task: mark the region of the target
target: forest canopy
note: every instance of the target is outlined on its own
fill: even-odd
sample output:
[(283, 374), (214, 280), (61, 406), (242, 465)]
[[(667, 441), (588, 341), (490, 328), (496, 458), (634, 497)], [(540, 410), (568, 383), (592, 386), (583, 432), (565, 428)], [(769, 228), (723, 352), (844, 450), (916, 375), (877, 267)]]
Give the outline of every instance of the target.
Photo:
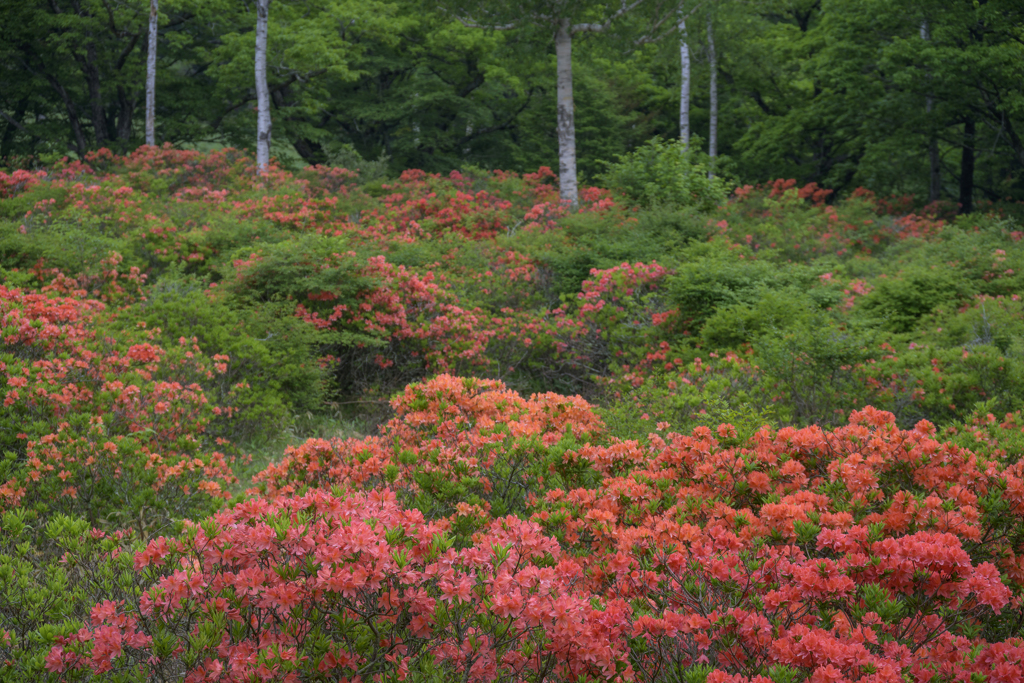
[(0, 0), (0, 681), (246, 683), (1016, 683), (1024, 678), (1024, 35), (1021, 0)]
[[(848, 193), (860, 185), (881, 195), (904, 194), (971, 207), (974, 201), (1024, 200), (1024, 6), (1012, 0), (718, 0), (714, 2), (641, 2), (604, 31), (579, 33), (574, 42), (575, 130), (580, 180), (594, 180), (614, 160), (653, 139), (679, 137), (681, 38), (692, 63), (690, 128), (707, 149), (710, 117), (709, 35), (713, 25), (718, 98), (717, 167), (745, 184), (787, 177)], [(555, 29), (534, 16), (572, 16), (584, 23), (615, 15), (619, 2), (545, 1), (510, 25), (499, 25), (501, 3), (464, 3), (433, 0), (273, 0), (270, 7), (267, 68), (274, 132), (272, 153), (295, 170), (308, 164), (365, 165), (369, 161), (393, 175), (409, 167), (435, 172), (471, 167), (532, 171), (543, 165), (557, 168)], [(40, 164), (106, 147), (123, 154), (143, 143), (149, 3), (139, 0), (13, 0), (0, 6), (0, 154), (8, 167)], [(164, 0), (159, 7), (155, 142), (189, 148), (252, 147), (256, 122), (256, 93), (252, 74), (256, 13), (253, 3), (224, 0)]]

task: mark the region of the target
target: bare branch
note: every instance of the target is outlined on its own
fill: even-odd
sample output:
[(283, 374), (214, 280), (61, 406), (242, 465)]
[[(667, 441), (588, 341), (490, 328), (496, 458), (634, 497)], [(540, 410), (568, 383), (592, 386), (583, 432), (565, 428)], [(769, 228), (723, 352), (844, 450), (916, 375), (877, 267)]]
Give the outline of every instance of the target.
[(608, 17), (603, 23), (584, 23), (571, 25), (570, 33), (573, 34), (580, 32), (603, 32), (617, 19), (633, 10), (641, 4), (645, 0), (634, 0), (634, 2), (627, 4), (627, 0), (623, 0), (619, 9)]
[(505, 30), (511, 30), (516, 28), (516, 24), (514, 23), (491, 25), (480, 24), (466, 17), (457, 16), (456, 19), (466, 27), (469, 28), (473, 28), (502, 31)]
[(17, 120), (9, 115), (6, 111), (0, 110), (0, 116), (12, 125), (27, 135), (37, 140), (41, 138), (28, 130)]
[[(683, 11), (681, 7), (674, 11), (666, 11), (649, 27), (646, 32), (634, 41), (634, 45), (639, 46), (650, 43), (655, 43), (676, 32), (679, 22), (688, 20), (704, 6), (705, 2), (702, 1), (695, 4), (692, 8), (687, 11)], [(675, 23), (663, 31), (659, 32), (663, 25), (671, 19), (675, 19)]]

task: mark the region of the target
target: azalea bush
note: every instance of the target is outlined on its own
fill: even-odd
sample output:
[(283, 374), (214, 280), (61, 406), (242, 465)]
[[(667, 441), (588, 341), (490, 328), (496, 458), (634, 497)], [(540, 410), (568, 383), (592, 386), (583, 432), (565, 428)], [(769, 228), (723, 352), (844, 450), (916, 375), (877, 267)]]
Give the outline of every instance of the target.
[[(999, 676), (1019, 665), (1012, 624), (1019, 616), (1022, 583), (1019, 514), (1024, 488), (1019, 465), (1003, 465), (938, 438), (931, 423), (900, 431), (891, 414), (866, 407), (838, 430), (765, 428), (742, 440), (731, 424), (622, 442), (601, 433), (601, 423), (585, 403), (522, 398), (500, 385), (446, 377), (406, 391), (385, 437), (344, 444), (312, 443), (291, 453), (287, 467), (269, 469), (261, 496), (186, 528), (180, 536), (155, 539), (133, 559), (135, 570), (152, 583), (133, 603), (101, 603), (86, 628), (59, 640), (47, 655), (47, 670), (150, 677), (181, 671), (189, 680), (280, 679), (332, 676), (465, 677), (469, 680), (599, 679), (650, 680), (700, 669), (711, 680), (770, 680), (781, 672), (795, 680), (902, 680), (904, 675), (952, 681), (963, 672)], [(538, 481), (516, 517), (491, 516), (496, 499), (457, 503), (452, 516), (416, 491), (428, 473), (495, 491), (499, 461), (471, 444), (511, 445), (495, 419), (508, 420), (509, 432), (556, 446), (571, 432), (576, 440), (548, 465), (551, 474), (577, 473)], [(459, 517), (478, 516), (471, 534), (459, 533)], [(407, 447), (418, 442), (430, 450), (410, 456)]]
[(211, 378), (227, 369), (228, 356), (206, 359), (192, 342), (182, 337), (177, 347), (167, 350), (151, 342), (153, 335), (141, 331), (118, 342), (97, 334), (106, 304), (85, 297), (85, 290), (70, 289), (75, 283), (59, 276), (39, 293), (0, 286), (0, 371), (5, 379), (3, 426), (5, 455), (0, 467), (0, 508), (5, 511), (23, 505), (44, 518), (57, 511), (84, 517), (94, 524), (126, 525), (128, 521), (161, 528), (184, 515), (205, 511), (228, 494), (225, 488), (235, 479), (223, 453), (213, 450), (204, 429), (221, 409), (210, 405), (196, 379)]
[[(0, 584), (0, 679), (250, 681), (357, 680), (793, 682), (1017, 681), (1022, 674), (1024, 449), (1024, 309), (1018, 294), (1024, 231), (1001, 215), (950, 217), (859, 191), (843, 197), (784, 179), (725, 195), (718, 184), (680, 190), (676, 176), (644, 176), (641, 189), (582, 187), (578, 207), (559, 202), (555, 174), (466, 171), (367, 178), (352, 170), (320, 167), (255, 175), (252, 158), (234, 149), (208, 153), (148, 147), (123, 157), (104, 150), (38, 171), (0, 174)], [(675, 149), (654, 147), (627, 161), (637, 178), (646, 153), (669, 165), (684, 162)]]

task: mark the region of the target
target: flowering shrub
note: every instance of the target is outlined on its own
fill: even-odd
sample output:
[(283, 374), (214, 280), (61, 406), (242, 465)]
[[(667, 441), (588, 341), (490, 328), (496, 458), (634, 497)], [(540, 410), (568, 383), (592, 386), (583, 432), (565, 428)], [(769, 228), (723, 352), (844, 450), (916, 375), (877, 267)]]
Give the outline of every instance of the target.
[[(143, 337), (130, 345), (97, 337), (98, 315), (106, 308), (101, 302), (84, 298), (82, 290), (70, 290), (71, 296), (52, 296), (52, 292), (32, 293), (0, 286), (0, 369), (7, 387), (4, 399), (4, 448), (12, 449), (0, 470), (0, 510), (26, 504), (43, 511), (63, 511), (86, 517), (92, 524), (119, 519), (161, 525), (192, 510), (208, 510), (210, 501), (222, 498), (233, 476), (223, 454), (203, 448), (203, 431), (216, 409), (208, 404), (199, 384), (189, 380), (199, 375), (211, 377), (217, 370), (182, 338), (181, 348), (169, 352)], [(59, 275), (52, 288), (67, 288)]]
[(153, 677), (184, 670), (186, 681), (296, 680), (322, 676), (379, 679), (437, 672), (470, 681), (525, 680), (533, 678), (629, 675), (621, 606), (599, 611), (574, 586), (580, 579), (579, 565), (532, 524), (511, 517), (493, 522), (473, 547), (454, 551), (441, 526), (397, 505), (393, 493), (385, 490), (340, 499), (320, 491), (297, 498), (250, 501), (188, 529), (182, 540), (156, 539), (135, 558), (136, 570), (164, 574), (139, 600), (138, 617), (114, 602), (101, 603), (93, 610), (91, 626), (61, 640), (48, 655), (46, 669), (57, 674), (75, 668)]
[(39, 183), (39, 178), (45, 178), (47, 172), (43, 171), (31, 172), (26, 170), (18, 169), (9, 174), (0, 171), (0, 198), (9, 198)]
[[(1015, 681), (1021, 679), (1024, 574), (1022, 385), (1024, 232), (1002, 216), (947, 219), (901, 198), (835, 197), (825, 188), (782, 180), (695, 208), (661, 202), (656, 212), (623, 204), (608, 190), (583, 187), (578, 208), (558, 202), (554, 173), (406, 173), (368, 184), (349, 171), (321, 167), (255, 177), (252, 159), (232, 149), (208, 154), (147, 146), (125, 157), (103, 150), (39, 173), (0, 176), (0, 451), (0, 678), (74, 680), (615, 680), (759, 683), (857, 681)], [(284, 456), (266, 464), (230, 509), (221, 506), (237, 483), (234, 437), (247, 449), (286, 427)], [(328, 399), (339, 416), (354, 405), (387, 405), (379, 430), (358, 439), (325, 414)], [(666, 190), (653, 177), (644, 181), (648, 199)]]
[(563, 459), (562, 454), (580, 442), (587, 442), (603, 433), (603, 424), (585, 401), (552, 394), (536, 395), (526, 400), (497, 381), (465, 379), (442, 375), (419, 385), (410, 386), (390, 403), (396, 414), (382, 429), (380, 436), (359, 440), (312, 440), (286, 451), (284, 459), (256, 476), (260, 494), (268, 496), (291, 495), (306, 486), (359, 490), (385, 485), (432, 517), (446, 517), (462, 537), (468, 537), (478, 524), (497, 516), (524, 512), (545, 488), (553, 483), (578, 485), (593, 480), (586, 469)]
[[(186, 529), (181, 537), (155, 539), (135, 559), (135, 568), (152, 582), (136, 605), (100, 604), (87, 628), (59, 641), (46, 659), (49, 671), (187, 672), (188, 680), (301, 678), (327, 672), (337, 676), (420, 675), (440, 671), (472, 680), (598, 677), (649, 680), (704, 665), (709, 680), (757, 680), (773, 671), (816, 680), (885, 681), (927, 675), (951, 681), (962, 672), (1004, 672), (1020, 643), (1001, 634), (1003, 612), (1020, 610), (1019, 533), (1005, 525), (1024, 500), (1020, 468), (983, 459), (956, 445), (937, 441), (932, 424), (900, 431), (889, 414), (866, 407), (839, 430), (763, 428), (744, 442), (729, 424), (631, 441), (598, 438), (601, 424), (585, 404), (547, 396), (525, 400), (497, 383), (444, 377), (408, 389), (394, 404), (399, 414), (379, 437), (341, 443), (312, 442), (290, 452), (286, 463), (264, 473), (262, 495)], [(492, 517), (462, 501), (451, 516), (437, 506), (413, 511), (398, 504), (400, 496), (422, 505), (424, 474), (486, 482), (495, 470), (490, 454), (513, 442), (514, 438), (551, 434), (541, 442), (576, 438), (548, 467), (552, 474), (575, 464), (602, 475), (562, 487), (556, 479), (543, 483), (518, 517)], [(458, 531), (459, 517), (479, 515), (471, 536)], [(294, 481), (316, 486), (298, 496)]]

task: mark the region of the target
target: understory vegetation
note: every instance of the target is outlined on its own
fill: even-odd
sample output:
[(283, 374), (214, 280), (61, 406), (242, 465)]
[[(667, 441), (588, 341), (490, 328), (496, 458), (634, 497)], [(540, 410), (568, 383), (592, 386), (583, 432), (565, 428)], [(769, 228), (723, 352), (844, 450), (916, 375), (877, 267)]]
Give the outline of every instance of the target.
[(255, 175), (253, 159), (231, 148), (208, 153), (147, 146), (125, 157), (102, 150), (41, 169), (0, 171), (0, 680), (221, 681), (676, 681), (688, 683), (1009, 682), (1024, 678), (1024, 249), (1019, 204), (986, 205), (971, 215), (859, 189), (837, 199), (828, 189), (787, 180), (739, 188), (707, 175), (706, 160), (654, 141), (606, 168), (601, 187), (582, 187), (578, 207), (561, 203), (553, 172), (405, 171), (397, 178), (325, 166)]

